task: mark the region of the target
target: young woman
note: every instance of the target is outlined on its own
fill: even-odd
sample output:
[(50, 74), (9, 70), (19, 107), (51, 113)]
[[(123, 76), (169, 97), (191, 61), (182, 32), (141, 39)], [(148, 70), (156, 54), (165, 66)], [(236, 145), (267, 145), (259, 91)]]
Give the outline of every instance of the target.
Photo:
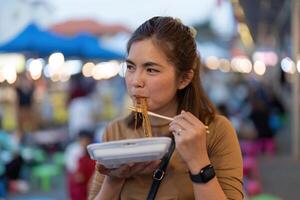
[[(195, 199), (215, 200), (232, 199), (238, 200), (243, 198), (242, 187), (242, 158), (236, 134), (230, 122), (224, 117), (216, 114), (214, 107), (205, 94), (202, 88), (199, 74), (201, 65), (194, 38), (194, 32), (178, 20), (170, 17), (153, 17), (141, 25), (133, 34), (127, 45), (128, 56), (126, 60), (127, 69), (125, 77), (128, 93), (134, 102), (140, 98), (146, 98), (149, 111), (175, 118), (171, 123), (158, 118), (150, 117), (153, 136), (174, 136), (176, 148), (170, 160), (165, 177), (159, 187), (156, 199), (180, 199), (184, 200)], [(146, 199), (151, 186), (153, 172), (158, 166), (161, 161), (124, 165), (117, 169), (110, 170), (105, 168), (99, 162), (96, 166), (95, 176), (91, 185), (89, 199)], [(108, 125), (104, 137), (104, 141), (118, 140), (128, 138), (144, 137), (141, 123), (138, 121), (138, 128), (134, 131), (134, 117), (131, 115), (126, 118), (116, 120)]]

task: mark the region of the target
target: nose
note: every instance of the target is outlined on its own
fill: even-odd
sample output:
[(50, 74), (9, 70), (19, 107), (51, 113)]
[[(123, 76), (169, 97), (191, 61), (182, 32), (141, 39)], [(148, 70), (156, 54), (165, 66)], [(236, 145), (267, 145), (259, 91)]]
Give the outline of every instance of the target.
[(132, 82), (134, 87), (139, 88), (143, 88), (145, 86), (145, 82), (143, 72), (139, 70), (138, 70), (134, 73), (133, 78), (133, 82)]

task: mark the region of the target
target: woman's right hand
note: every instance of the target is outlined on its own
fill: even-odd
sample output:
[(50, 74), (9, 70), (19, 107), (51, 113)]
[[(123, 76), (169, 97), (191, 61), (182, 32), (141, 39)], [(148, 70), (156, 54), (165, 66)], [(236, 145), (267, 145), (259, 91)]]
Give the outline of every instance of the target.
[(109, 169), (97, 162), (96, 165), (96, 169), (99, 173), (110, 176), (110, 177), (121, 178), (127, 178), (136, 176), (141, 175), (151, 174), (155, 171), (154, 170), (158, 168), (159, 164), (162, 161), (158, 160), (154, 160), (156, 161), (145, 162), (137, 163), (125, 164), (120, 166), (119, 168)]

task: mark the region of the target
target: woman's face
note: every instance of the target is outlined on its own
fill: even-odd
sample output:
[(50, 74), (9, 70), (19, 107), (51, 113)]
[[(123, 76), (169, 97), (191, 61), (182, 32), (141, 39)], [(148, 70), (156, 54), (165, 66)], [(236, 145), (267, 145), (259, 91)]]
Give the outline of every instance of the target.
[(170, 112), (170, 108), (176, 112), (177, 105), (176, 96), (177, 89), (179, 88), (179, 82), (175, 75), (175, 67), (171, 63), (167, 61), (167, 58), (160, 48), (153, 44), (152, 39), (147, 39), (140, 41), (134, 42), (131, 47), (126, 61), (127, 67), (125, 78), (128, 92), (133, 101), (135, 102), (137, 97), (143, 97), (147, 99), (148, 109), (159, 113), (163, 113)]

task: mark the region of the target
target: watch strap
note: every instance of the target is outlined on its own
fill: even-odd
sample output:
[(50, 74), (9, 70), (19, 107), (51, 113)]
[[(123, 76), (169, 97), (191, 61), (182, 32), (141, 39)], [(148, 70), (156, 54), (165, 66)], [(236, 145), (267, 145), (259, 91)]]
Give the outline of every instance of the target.
[(192, 182), (197, 183), (206, 183), (208, 182), (215, 177), (215, 172), (213, 166), (210, 164), (208, 164), (208, 165), (202, 168), (199, 173), (194, 175), (189, 172), (190, 177), (192, 181)]

